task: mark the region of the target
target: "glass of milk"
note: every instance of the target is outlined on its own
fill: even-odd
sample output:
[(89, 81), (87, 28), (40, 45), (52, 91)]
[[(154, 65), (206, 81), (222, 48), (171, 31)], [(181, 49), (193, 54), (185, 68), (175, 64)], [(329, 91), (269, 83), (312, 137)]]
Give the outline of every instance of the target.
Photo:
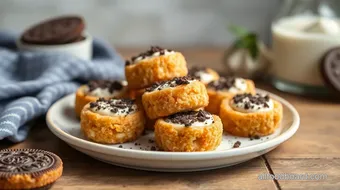
[(326, 52), (340, 45), (340, 22), (338, 15), (340, 12), (340, 0), (284, 0), (280, 13), (272, 24), (272, 64), (271, 68), (272, 84), (278, 89), (284, 91), (298, 94), (319, 95), (325, 95), (329, 92), (326, 87), (320, 71), (320, 66), (322, 59)]

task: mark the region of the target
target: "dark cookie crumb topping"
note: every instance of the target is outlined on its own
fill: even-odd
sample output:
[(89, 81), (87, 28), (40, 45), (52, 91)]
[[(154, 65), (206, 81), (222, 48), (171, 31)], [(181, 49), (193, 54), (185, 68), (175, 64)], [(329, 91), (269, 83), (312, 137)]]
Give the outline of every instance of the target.
[(261, 137), (259, 135), (255, 135), (253, 136), (249, 135), (249, 138), (251, 141), (255, 139), (256, 140), (260, 139)]
[(181, 112), (171, 115), (166, 118), (165, 119), (166, 122), (169, 122), (177, 124), (181, 124), (187, 127), (191, 126), (193, 123), (198, 122), (205, 122), (205, 124), (209, 124), (207, 122), (207, 120), (212, 119), (212, 115), (208, 112), (201, 110), (197, 111), (193, 111)]
[(126, 66), (131, 65), (138, 57), (142, 57), (142, 59), (147, 58), (145, 57), (151, 56), (155, 53), (159, 52), (161, 54), (159, 55), (164, 55), (166, 51), (169, 51), (170, 52), (174, 50), (166, 49), (162, 48), (158, 46), (151, 46), (150, 49), (145, 52), (143, 52), (136, 56), (131, 57), (131, 61), (127, 60), (125, 63)]
[(167, 81), (159, 82), (154, 83), (153, 85), (147, 88), (146, 89), (147, 92), (150, 92), (156, 90), (156, 89), (161, 90), (163, 89), (161, 88), (157, 88), (168, 84), (171, 87), (175, 87), (181, 85), (188, 84), (191, 82), (189, 81), (196, 80), (193, 77), (189, 76), (185, 76), (183, 77), (176, 77), (171, 80)]
[(207, 68), (205, 67), (191, 67), (193, 68), (189, 69), (188, 75), (193, 77), (199, 80), (201, 80), (201, 76), (200, 76), (199, 72), (203, 72), (207, 73)]
[(128, 114), (135, 111), (136, 109), (135, 105), (134, 100), (128, 99), (110, 99), (108, 100), (103, 98), (99, 98), (96, 102), (91, 102), (90, 104), (90, 108), (95, 110), (97, 111), (103, 109), (108, 109), (111, 111), (109, 112), (115, 113), (122, 112), (122, 113), (127, 115)]
[(241, 144), (241, 142), (240, 141), (236, 141), (233, 146), (233, 148), (239, 148)]
[(110, 93), (113, 93), (114, 91), (118, 91), (122, 90), (124, 86), (122, 84), (120, 81), (116, 81), (102, 80), (94, 80), (96, 81), (91, 81), (88, 83), (89, 91), (90, 93), (98, 88), (103, 89), (108, 89)]
[(245, 98), (248, 98), (248, 101), (244, 101), (244, 109), (249, 110), (247, 109), (252, 109), (254, 108), (253, 104), (262, 106), (261, 105), (265, 108), (269, 108), (269, 107), (268, 103), (270, 99), (269, 95), (267, 95), (263, 96), (259, 94), (253, 95), (249, 93), (243, 93), (245, 94), (240, 94), (236, 95), (233, 97), (233, 101), (235, 104), (242, 103)]
[(208, 88), (211, 88), (217, 91), (227, 89), (229, 89), (235, 86), (235, 77), (220, 77), (219, 80), (213, 81), (208, 84)]

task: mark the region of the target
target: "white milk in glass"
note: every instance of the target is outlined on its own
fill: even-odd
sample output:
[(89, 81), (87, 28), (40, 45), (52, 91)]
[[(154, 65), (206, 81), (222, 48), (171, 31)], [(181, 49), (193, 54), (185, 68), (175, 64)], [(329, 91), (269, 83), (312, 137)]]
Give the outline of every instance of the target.
[(323, 56), (326, 52), (335, 47), (340, 46), (340, 22), (332, 19), (316, 17), (314, 16), (296, 16), (292, 17), (287, 17), (279, 20), (272, 25), (273, 41), (273, 58), (272, 73), (276, 78), (305, 85), (316, 86), (323, 86), (323, 81), (320, 73), (319, 66)]

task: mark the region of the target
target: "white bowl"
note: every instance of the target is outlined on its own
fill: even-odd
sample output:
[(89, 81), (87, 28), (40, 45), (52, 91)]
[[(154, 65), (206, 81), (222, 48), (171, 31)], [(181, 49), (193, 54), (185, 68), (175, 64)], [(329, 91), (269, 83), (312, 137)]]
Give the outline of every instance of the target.
[(22, 42), (19, 37), (18, 40), (17, 38), (16, 44), (19, 50), (25, 51), (42, 52), (64, 52), (70, 54), (71, 54), (85, 60), (91, 60), (92, 58), (92, 42), (93, 40), (91, 35), (87, 33), (82, 34), (86, 38), (83, 40), (71, 43), (64, 44), (50, 45), (30, 44)]
[[(96, 143), (88, 140), (84, 137), (80, 129), (80, 123), (74, 113), (74, 94), (69, 95), (56, 102), (49, 110), (47, 114), (46, 119), (49, 128), (55, 135), (75, 149), (88, 155), (94, 158), (107, 163), (125, 167), (145, 170), (174, 172), (191, 171), (207, 170), (229, 166), (237, 164), (259, 156), (270, 151), (294, 135), (299, 126), (300, 120), (299, 115), (293, 106), (285, 100), (273, 94), (269, 93), (272, 98), (282, 103), (283, 107), (283, 117), (281, 125), (273, 134), (256, 140), (228, 135), (224, 134), (222, 143), (216, 150), (205, 152), (174, 152), (150, 151), (151, 146), (155, 146), (154, 142), (148, 140), (155, 138), (153, 132), (147, 133), (134, 142), (126, 143), (122, 144), (123, 147), (119, 148), (120, 145), (109, 145)], [(240, 141), (242, 145), (238, 148), (232, 148), (235, 141)], [(263, 90), (256, 90), (259, 92), (268, 93)]]

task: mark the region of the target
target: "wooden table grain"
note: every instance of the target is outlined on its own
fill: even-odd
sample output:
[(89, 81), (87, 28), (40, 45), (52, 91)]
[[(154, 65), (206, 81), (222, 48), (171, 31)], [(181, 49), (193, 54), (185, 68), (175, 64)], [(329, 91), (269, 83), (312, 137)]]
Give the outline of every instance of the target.
[[(260, 87), (277, 94), (292, 103), (299, 112), (301, 119), (301, 125), (296, 134), (289, 140), (265, 155), (236, 166), (209, 171), (186, 173), (171, 173), (149, 172), (123, 168), (102, 163), (73, 149), (55, 136), (48, 130), (43, 117), (38, 119), (33, 123), (33, 127), (27, 140), (21, 143), (15, 144), (0, 140), (0, 148), (38, 148), (48, 150), (58, 154), (64, 161), (64, 175), (54, 184), (53, 189), (103, 189), (160, 190), (164, 189), (185, 190), (193, 189), (197, 190), (232, 189), (340, 189), (340, 104), (330, 100), (314, 99), (282, 93), (261, 82)], [(224, 66), (220, 63), (224, 50), (213, 48), (185, 48), (180, 50), (185, 55), (189, 65), (207, 65), (223, 73)], [(323, 174), (324, 178), (320, 180), (284, 180), (278, 179), (258, 180), (260, 174), (274, 174), (278, 176), (285, 174)], [(118, 48), (119, 52), (126, 58), (138, 53), (141, 49), (130, 49)]]

